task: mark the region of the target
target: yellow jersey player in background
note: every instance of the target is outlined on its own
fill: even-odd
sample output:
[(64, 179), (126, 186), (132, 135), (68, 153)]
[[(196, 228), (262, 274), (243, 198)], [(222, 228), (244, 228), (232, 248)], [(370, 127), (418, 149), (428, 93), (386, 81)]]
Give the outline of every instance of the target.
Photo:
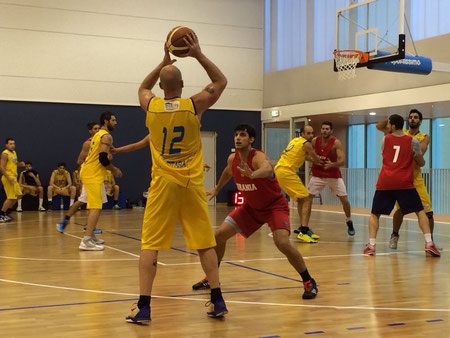
[[(430, 140), (429, 136), (419, 130), (423, 117), (422, 113), (416, 109), (412, 109), (409, 114), (408, 119), (409, 130), (405, 129), (402, 131), (409, 136), (418, 139), (423, 156), (427, 151)], [(433, 211), (431, 205), (431, 201), (422, 176), (421, 168), (415, 165), (414, 170), (414, 185), (419, 195), (426, 214), (428, 218), (430, 227), (431, 234), (433, 234), (434, 226), (434, 220)], [(393, 231), (391, 235), (389, 246), (392, 249), (397, 249), (397, 245), (399, 237), (399, 232), (403, 219), (403, 215), (396, 202), (396, 210), (393, 216)], [(377, 129), (384, 132), (386, 134), (388, 130), (388, 119), (380, 122), (376, 125)]]
[(301, 131), (300, 137), (293, 138), (288, 145), (283, 151), (274, 169), (274, 171), (280, 186), (287, 195), (292, 199), (297, 201), (297, 208), (300, 220), (301, 227), (297, 237), (301, 240), (308, 243), (317, 243), (316, 239), (311, 237), (312, 231), (306, 226), (305, 228), (307, 214), (309, 211), (309, 206), (306, 202), (309, 195), (308, 191), (298, 175), (297, 172), (307, 159), (320, 164), (320, 159), (314, 151), (311, 142), (314, 136), (314, 129), (310, 126), (305, 126)]
[(2, 175), (3, 175), (1, 179), (6, 195), (6, 199), (4, 202), (0, 212), (0, 222), (4, 222), (3, 223), (12, 221), (12, 217), (7, 215), (7, 211), (14, 206), (16, 200), (22, 196), (22, 191), (20, 186), (17, 180), (17, 167), (20, 166), (22, 167), (25, 166), (25, 162), (18, 162), (17, 157), (15, 150), (15, 140), (12, 138), (6, 138), (5, 145), (6, 149), (1, 153), (0, 164), (0, 171)]
[[(212, 310), (206, 314), (211, 317), (220, 317), (228, 312), (220, 290), (217, 255), (214, 249), (216, 244), (207, 206), (206, 195), (203, 184), (203, 158), (200, 134), (200, 121), (202, 114), (218, 100), (227, 83), (226, 77), (222, 73), (201, 51), (197, 37), (193, 34), (184, 39), (190, 48), (186, 55), (195, 58), (206, 71), (211, 81), (201, 92), (189, 98), (181, 98), (183, 86), (181, 71), (174, 66), (166, 46), (163, 60), (144, 80), (139, 89), (139, 98), (141, 107), (146, 113), (146, 124), (149, 130), (152, 161), (152, 176), (143, 223), (139, 268), (140, 280), (140, 296), (136, 312), (127, 317), (127, 321), (133, 323), (148, 324), (151, 319), (150, 310), (150, 302), (153, 282), (156, 272), (158, 251), (170, 249), (177, 220), (181, 225), (187, 246), (198, 251), (201, 263), (211, 285), (211, 300)], [(156, 97), (152, 90), (159, 77), (160, 87), (164, 92), (164, 98)]]
[(91, 139), (88, 155), (81, 166), (80, 173), (80, 177), (83, 185), (87, 207), (89, 211), (87, 218), (86, 233), (79, 246), (80, 250), (97, 251), (104, 250), (103, 240), (96, 238), (93, 231), (97, 224), (101, 209), (102, 209), (103, 201), (107, 200), (104, 184), (106, 174), (106, 170), (110, 170), (115, 177), (121, 177), (122, 173), (119, 168), (113, 166), (109, 159), (110, 155), (110, 149), (113, 143), (113, 139), (110, 134), (114, 129), (117, 124), (116, 118), (112, 112), (105, 112), (101, 114), (100, 121), (101, 128)]

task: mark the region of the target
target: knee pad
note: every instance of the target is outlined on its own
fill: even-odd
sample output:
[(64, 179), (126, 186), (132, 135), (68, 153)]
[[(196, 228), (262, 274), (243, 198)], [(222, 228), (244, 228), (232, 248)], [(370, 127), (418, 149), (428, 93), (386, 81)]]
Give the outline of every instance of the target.
[(426, 215), (427, 215), (428, 219), (432, 219), (434, 214), (432, 210), (431, 212), (427, 212)]

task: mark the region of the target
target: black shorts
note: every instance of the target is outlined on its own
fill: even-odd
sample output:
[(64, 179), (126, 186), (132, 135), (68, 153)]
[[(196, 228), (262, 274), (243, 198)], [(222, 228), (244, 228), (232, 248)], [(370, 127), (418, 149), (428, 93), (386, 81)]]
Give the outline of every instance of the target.
[(405, 215), (413, 212), (417, 212), (423, 210), (423, 206), (420, 197), (415, 188), (410, 189), (396, 190), (376, 190), (373, 201), (372, 208), (372, 214), (379, 215), (381, 214), (385, 215), (389, 215), (394, 207), (396, 200), (400, 207), (401, 212)]

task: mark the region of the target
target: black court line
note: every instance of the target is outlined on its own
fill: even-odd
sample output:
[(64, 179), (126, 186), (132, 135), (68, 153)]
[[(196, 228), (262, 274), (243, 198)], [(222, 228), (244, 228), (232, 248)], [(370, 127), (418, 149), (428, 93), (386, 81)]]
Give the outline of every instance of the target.
[[(222, 261), (221, 264), (225, 263), (234, 266), (243, 268), (262, 273), (281, 278), (297, 282), (302, 282), (301, 280), (278, 274), (263, 270), (255, 268), (232, 262)], [(111, 231), (105, 230), (106, 232), (134, 240), (141, 241), (141, 239), (139, 238)], [(190, 251), (173, 247), (171, 247), (171, 249), (177, 251), (189, 254), (191, 255), (198, 256), (198, 254)]]

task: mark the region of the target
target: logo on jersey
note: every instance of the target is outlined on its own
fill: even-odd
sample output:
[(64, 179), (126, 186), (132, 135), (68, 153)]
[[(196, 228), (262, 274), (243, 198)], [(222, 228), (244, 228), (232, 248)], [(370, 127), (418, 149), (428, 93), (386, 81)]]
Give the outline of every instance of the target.
[(244, 184), (236, 183), (238, 190), (243, 191), (256, 191), (257, 189), (258, 188), (254, 185), (256, 184)]
[(164, 103), (165, 111), (171, 111), (178, 110), (180, 106), (180, 102), (178, 101), (167, 101)]

